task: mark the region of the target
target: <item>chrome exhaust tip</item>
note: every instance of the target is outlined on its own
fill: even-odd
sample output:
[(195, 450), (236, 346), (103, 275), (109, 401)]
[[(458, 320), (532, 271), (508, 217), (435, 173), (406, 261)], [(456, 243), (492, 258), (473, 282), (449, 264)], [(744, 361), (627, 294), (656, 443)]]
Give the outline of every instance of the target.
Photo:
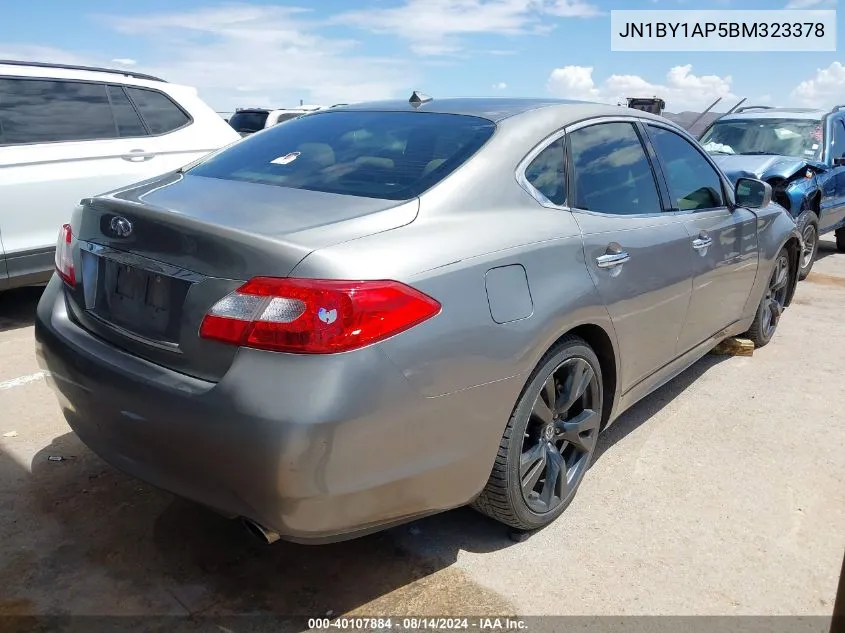
[(248, 532), (261, 541), (266, 544), (272, 544), (280, 539), (280, 535), (276, 532), (267, 528), (252, 520), (247, 518), (243, 518), (242, 522)]

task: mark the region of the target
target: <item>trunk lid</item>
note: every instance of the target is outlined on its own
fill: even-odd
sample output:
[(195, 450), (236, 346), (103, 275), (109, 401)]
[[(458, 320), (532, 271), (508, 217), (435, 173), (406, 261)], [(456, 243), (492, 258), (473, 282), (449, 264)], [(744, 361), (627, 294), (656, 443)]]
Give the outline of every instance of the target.
[(202, 379), (217, 381), (227, 372), (238, 348), (198, 338), (202, 318), (215, 302), (254, 276), (287, 277), (301, 260), (316, 249), (405, 225), (415, 219), (419, 200), (404, 202), (341, 195), (187, 175), (176, 173), (83, 201), (71, 221), (76, 247), (77, 286), (67, 291), (72, 315), (82, 327), (141, 358)]

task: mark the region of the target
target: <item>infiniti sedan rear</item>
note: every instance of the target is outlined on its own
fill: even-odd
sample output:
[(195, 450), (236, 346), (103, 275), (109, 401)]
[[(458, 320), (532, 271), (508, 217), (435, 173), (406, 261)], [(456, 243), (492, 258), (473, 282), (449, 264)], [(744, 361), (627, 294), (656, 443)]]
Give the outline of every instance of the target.
[(768, 343), (794, 291), (801, 235), (763, 182), (742, 178), (734, 188), (691, 137), (658, 116), (614, 106), (525, 100), (416, 100), (339, 107), (273, 127), (174, 173), (82, 201), (59, 234), (55, 274), (39, 303), (36, 324), (39, 362), (49, 373), (65, 417), (83, 442), (108, 463), (134, 476), (245, 522), (265, 539), (316, 542), (346, 539), (466, 503), (516, 529), (538, 528), (554, 520), (570, 502), (593, 456), (598, 434), (633, 403), (701, 357), (722, 338), (746, 331), (760, 346)]

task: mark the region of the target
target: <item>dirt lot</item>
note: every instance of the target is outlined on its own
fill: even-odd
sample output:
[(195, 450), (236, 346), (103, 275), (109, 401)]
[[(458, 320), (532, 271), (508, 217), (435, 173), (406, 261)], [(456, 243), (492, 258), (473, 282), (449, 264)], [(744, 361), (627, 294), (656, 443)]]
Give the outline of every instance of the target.
[(450, 512), (357, 541), (323, 547), (255, 544), (240, 526), (120, 474), (91, 454), (67, 428), (35, 362), (31, 316), (40, 292), (30, 289), (0, 296), (0, 614), (231, 614), (268, 612), (309, 616), (350, 613), (411, 615), (488, 614), (831, 614), (845, 543), (845, 431), (840, 400), (845, 363), (845, 255), (836, 254), (828, 240), (811, 277), (801, 284), (772, 344), (749, 357), (708, 357), (628, 412), (601, 441), (600, 454), (573, 504), (558, 522), (522, 543), (513, 543), (500, 527), (468, 510)]

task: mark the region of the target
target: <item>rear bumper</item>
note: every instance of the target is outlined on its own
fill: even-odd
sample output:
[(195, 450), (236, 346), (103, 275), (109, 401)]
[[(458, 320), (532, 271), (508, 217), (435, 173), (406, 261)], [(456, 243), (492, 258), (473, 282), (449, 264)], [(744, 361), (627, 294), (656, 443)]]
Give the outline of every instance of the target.
[(39, 365), (50, 372), (50, 381), (70, 426), (88, 447), (111, 465), (137, 478), (232, 516), (244, 516), (279, 532), (287, 541), (316, 542), (342, 540), (379, 528), (468, 503), (484, 487), (515, 397), (501, 382), (429, 399), (418, 392), (376, 346), (346, 354), (310, 357), (242, 350), (219, 384), (195, 379), (132, 356), (86, 332), (69, 318), (61, 282), (55, 277), (46, 288), (38, 307), (35, 329)]

